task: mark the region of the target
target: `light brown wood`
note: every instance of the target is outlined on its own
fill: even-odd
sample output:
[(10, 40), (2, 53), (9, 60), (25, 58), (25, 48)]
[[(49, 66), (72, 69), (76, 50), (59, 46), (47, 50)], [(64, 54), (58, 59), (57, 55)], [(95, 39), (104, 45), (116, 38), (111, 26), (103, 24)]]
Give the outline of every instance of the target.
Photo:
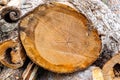
[(91, 25), (92, 25), (86, 18), (83, 14), (79, 13), (75, 10), (71, 8), (68, 6), (58, 3), (50, 3), (52, 4), (48, 4), (40, 6), (21, 20), (20, 25), (20, 31), (21, 29), (20, 35), (22, 43), (28, 55), (32, 61), (46, 69), (56, 72), (61, 73), (67, 73), (75, 71), (80, 69), (81, 70), (85, 69), (86, 68), (94, 62), (99, 55), (100, 54), (101, 46), (101, 42), (99, 36), (97, 32)]
[(92, 71), (92, 76), (93, 80), (104, 80), (103, 74), (101, 69), (99, 67), (95, 67)]
[(26, 55), (25, 57), (25, 53), (23, 49), (19, 43), (17, 42), (12, 41), (14, 40), (10, 40), (6, 41), (1, 44), (0, 45), (0, 62), (4, 65), (11, 68), (16, 69), (23, 66), (25, 59)]
[(0, 5), (7, 5), (7, 3), (11, 0), (0, 0)]
[(112, 57), (112, 59), (111, 59), (105, 64), (103, 68), (103, 72), (105, 80), (120, 80), (120, 53), (118, 53), (118, 54)]

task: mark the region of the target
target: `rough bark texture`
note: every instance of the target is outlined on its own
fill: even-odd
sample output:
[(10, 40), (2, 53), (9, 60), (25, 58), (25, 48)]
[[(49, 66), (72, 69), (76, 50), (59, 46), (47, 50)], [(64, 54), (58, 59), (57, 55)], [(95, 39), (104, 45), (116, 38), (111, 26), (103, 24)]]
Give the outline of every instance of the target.
[(0, 71), (0, 80), (20, 80), (23, 70), (21, 69), (16, 69), (16, 70), (5, 67), (4, 68), (2, 71), (1, 73)]
[(117, 14), (118, 17), (120, 17), (120, 0), (104, 0), (104, 1), (108, 6), (111, 10), (112, 11), (116, 14)]

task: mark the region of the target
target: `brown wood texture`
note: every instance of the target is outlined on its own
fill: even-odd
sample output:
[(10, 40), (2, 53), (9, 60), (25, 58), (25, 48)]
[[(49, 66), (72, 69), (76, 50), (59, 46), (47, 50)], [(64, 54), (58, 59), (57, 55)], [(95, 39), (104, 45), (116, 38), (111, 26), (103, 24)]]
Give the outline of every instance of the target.
[(25, 57), (25, 53), (22, 47), (21, 48), (21, 44), (18, 42), (14, 42), (13, 40), (9, 40), (7, 41), (6, 41), (0, 44), (0, 50), (1, 48), (0, 53), (0, 62), (4, 65), (11, 68), (15, 69), (23, 66), (25, 59), (26, 55)]
[(120, 80), (120, 53), (118, 53), (118, 54), (114, 56), (104, 65), (103, 69), (104, 79), (107, 80)]
[(75, 10), (68, 6), (62, 4), (56, 3), (53, 3), (49, 4), (40, 6), (33, 11), (22, 19), (19, 26), (20, 26), (20, 31), (21, 29), (20, 35), (22, 43), (28, 55), (32, 61), (46, 69), (50, 70), (54, 72), (63, 73), (67, 73), (75, 71), (80, 69), (81, 70), (85, 69), (86, 68), (94, 62), (98, 57), (100, 53), (101, 47), (101, 42), (99, 36), (97, 32), (91, 25), (91, 24), (86, 18), (83, 14), (79, 13)]

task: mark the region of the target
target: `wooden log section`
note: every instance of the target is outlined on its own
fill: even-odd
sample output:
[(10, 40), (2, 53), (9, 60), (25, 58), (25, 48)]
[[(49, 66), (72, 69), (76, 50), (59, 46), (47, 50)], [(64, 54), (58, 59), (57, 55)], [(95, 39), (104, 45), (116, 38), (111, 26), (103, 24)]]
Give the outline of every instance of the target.
[(20, 27), (20, 35), (22, 43), (27, 53), (27, 54), (33, 62), (34, 62), (38, 65), (43, 67), (44, 68), (54, 72), (63, 73), (68, 73), (73, 72), (77, 70), (82, 70), (86, 68), (94, 62), (98, 57), (100, 53), (101, 47), (101, 41), (97, 32), (91, 25), (92, 25), (91, 22), (89, 22), (83, 14), (79, 13), (74, 9), (70, 7), (63, 4), (57, 3), (53, 3), (49, 4), (45, 4), (43, 5), (38, 7), (27, 15), (22, 19), (19, 25)]
[(104, 79), (107, 80), (120, 80), (120, 53), (119, 53), (112, 58), (104, 65), (103, 69)]
[(22, 67), (24, 63), (25, 59), (26, 56), (24, 51), (20, 43), (18, 42), (12, 41), (14, 40), (10, 40), (6, 41), (0, 44), (0, 50), (1, 48), (0, 53), (0, 63), (1, 63), (6, 66), (10, 68), (15, 69)]

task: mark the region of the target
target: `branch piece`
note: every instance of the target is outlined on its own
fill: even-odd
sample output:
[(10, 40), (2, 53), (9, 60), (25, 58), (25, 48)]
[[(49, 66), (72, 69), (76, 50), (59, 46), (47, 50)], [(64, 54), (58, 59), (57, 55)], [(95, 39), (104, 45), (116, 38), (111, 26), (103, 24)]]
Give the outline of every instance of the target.
[(25, 53), (23, 49), (19, 43), (17, 42), (15, 42), (11, 40), (4, 42), (1, 44), (0, 45), (0, 50), (1, 48), (0, 53), (0, 62), (4, 65), (11, 68), (15, 69), (20, 67), (23, 66), (25, 60), (25, 56), (26, 57), (24, 53)]
[(6, 21), (10, 23), (15, 22), (16, 22), (20, 19), (21, 15), (21, 12), (19, 8), (12, 6), (8, 7), (6, 7), (2, 9), (1, 13), (1, 17)]
[(25, 80), (36, 80), (37, 75), (36, 77), (37, 71), (39, 67), (32, 62), (29, 62), (28, 66), (27, 67), (24, 71), (22, 75), (22, 79)]

